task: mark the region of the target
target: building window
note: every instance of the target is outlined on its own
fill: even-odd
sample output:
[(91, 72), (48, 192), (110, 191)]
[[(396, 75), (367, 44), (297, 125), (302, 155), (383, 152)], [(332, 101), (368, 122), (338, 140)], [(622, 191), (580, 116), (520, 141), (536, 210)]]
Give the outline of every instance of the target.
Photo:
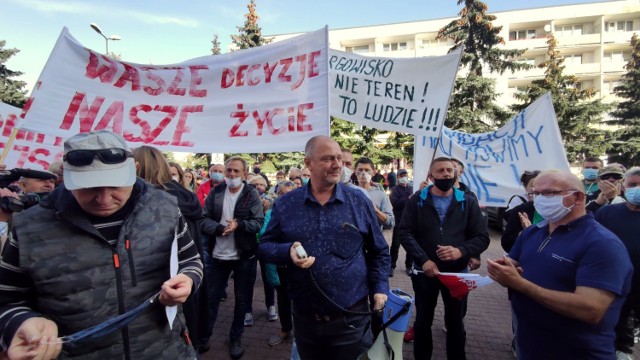
[(444, 38), (439, 38), (441, 39), (422, 39), (422, 47), (425, 48), (430, 48), (445, 47), (450, 45), (449, 40)]
[(536, 35), (536, 33), (535, 29), (529, 29), (525, 30), (521, 30), (511, 31), (509, 34), (509, 41), (518, 40), (534, 39)]
[(567, 54), (569, 55), (564, 55), (564, 64), (569, 65), (575, 65), (582, 64), (582, 54)]
[(603, 62), (610, 63), (614, 63), (627, 62), (629, 61), (631, 57), (631, 52), (629, 51), (617, 50), (613, 51), (605, 51), (603, 55)]
[(390, 43), (383, 43), (383, 51), (401, 51), (406, 50), (408, 49), (407, 44), (407, 42), (394, 42)]
[(629, 20), (622, 20), (620, 21), (610, 21), (605, 23), (605, 31), (608, 32), (628, 32), (633, 31), (633, 21)]
[(348, 52), (356, 53), (360, 53), (360, 54), (369, 52), (369, 45), (361, 45), (357, 46), (351, 46), (345, 47), (345, 51)]
[(583, 34), (583, 27), (580, 23), (580, 25), (576, 24), (571, 24), (573, 25), (561, 25), (555, 26), (555, 31), (557, 36), (578, 36)]
[(604, 81), (603, 84), (603, 93), (613, 94), (614, 92), (614, 88), (621, 85), (621, 81)]

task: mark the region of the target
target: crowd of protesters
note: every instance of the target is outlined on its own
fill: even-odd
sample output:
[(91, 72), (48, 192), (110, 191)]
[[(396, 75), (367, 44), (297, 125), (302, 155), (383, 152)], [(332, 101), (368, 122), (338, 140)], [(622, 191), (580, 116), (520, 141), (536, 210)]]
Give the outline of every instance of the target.
[[(382, 327), (379, 314), (386, 306), (389, 277), (394, 276), (400, 245), (406, 250), (405, 271), (412, 279), (417, 315), (404, 340), (413, 343), (415, 359), (430, 359), (433, 351), (431, 328), (438, 296), (444, 301), (448, 359), (465, 359), (467, 297), (454, 298), (436, 276), (441, 272), (469, 272), (480, 268), (482, 252), (489, 246), (488, 228), (475, 195), (461, 180), (465, 164), (452, 158), (435, 158), (430, 165), (427, 179), (420, 179), (420, 190), (414, 193), (409, 169), (382, 171), (367, 157), (357, 157), (326, 136), (309, 139), (303, 163), (279, 170), (271, 180), (257, 162), (250, 166), (242, 157), (231, 157), (206, 169), (184, 169), (150, 145), (130, 150), (121, 136), (107, 131), (78, 134), (64, 142), (64, 157), (45, 171), (26, 171), (0, 191), (0, 237), (3, 249), (0, 265), (0, 346), (9, 359), (38, 358), (196, 359), (207, 352), (222, 301), (233, 301), (232, 323), (228, 333), (229, 355), (236, 360), (244, 356), (243, 335), (246, 327), (254, 326), (253, 291), (264, 291), (267, 321), (280, 321), (281, 330), (266, 341), (266, 347), (294, 340), (292, 359), (354, 359), (367, 350)], [(501, 244), (509, 256), (486, 260), (489, 276), (509, 289), (513, 317), (513, 352), (518, 359), (590, 358), (597, 359), (630, 358), (637, 336), (640, 295), (640, 241), (640, 170), (591, 158), (584, 160), (582, 179), (561, 171), (526, 170), (521, 177), (523, 192), (510, 199)], [(255, 289), (258, 267), (262, 276), (263, 289)], [(394, 232), (389, 245), (382, 235), (387, 228)], [(27, 205), (25, 194), (34, 194), (39, 201)], [(233, 286), (233, 299), (227, 299), (227, 287)]]

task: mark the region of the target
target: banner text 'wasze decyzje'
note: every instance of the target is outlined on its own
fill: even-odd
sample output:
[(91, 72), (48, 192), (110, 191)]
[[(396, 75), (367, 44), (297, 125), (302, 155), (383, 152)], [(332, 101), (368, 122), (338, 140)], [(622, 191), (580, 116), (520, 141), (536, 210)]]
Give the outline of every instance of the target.
[(331, 49), (329, 59), (330, 74), (329, 78), (331, 115), (358, 124), (378, 129), (408, 133), (418, 135), (427, 134), (438, 136), (443, 124), (449, 98), (457, 71), (461, 50), (442, 56), (411, 58), (393, 58), (365, 56)]
[(427, 176), (429, 165), (435, 153), (435, 157), (453, 157), (465, 163), (464, 173), (461, 179), (476, 194), (481, 205), (492, 206), (506, 206), (510, 197), (516, 194), (523, 195), (524, 191), (519, 179), (524, 171), (555, 169), (570, 171), (559, 130), (550, 94), (548, 93), (539, 98), (505, 125), (496, 131), (478, 134), (469, 134), (444, 127), (440, 138), (424, 135), (415, 137), (415, 157), (414, 161), (416, 185)]
[(306, 142), (312, 135), (329, 135), (327, 73), (327, 30), (323, 29), (288, 40), (251, 49), (220, 55), (203, 57), (172, 65), (142, 65), (118, 61), (83, 47), (64, 29), (31, 96), (21, 128), (65, 138), (79, 132), (106, 129), (122, 134), (132, 147), (148, 144), (169, 151), (202, 152), (273, 152), (302, 150)]

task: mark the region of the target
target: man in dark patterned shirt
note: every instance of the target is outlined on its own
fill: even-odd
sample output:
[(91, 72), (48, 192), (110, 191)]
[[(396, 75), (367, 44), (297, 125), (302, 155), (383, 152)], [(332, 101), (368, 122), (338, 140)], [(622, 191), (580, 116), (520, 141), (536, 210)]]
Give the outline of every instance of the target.
[[(305, 149), (305, 165), (311, 172), (310, 183), (279, 198), (274, 204), (270, 221), (260, 243), (259, 252), (268, 263), (290, 264), (291, 288), (295, 334), (298, 351), (302, 359), (354, 359), (371, 345), (372, 337), (369, 328), (369, 295), (373, 295), (373, 310), (382, 310), (387, 298), (390, 261), (388, 246), (383, 236), (371, 202), (363, 192), (340, 183), (342, 163), (342, 152), (337, 142), (325, 136), (316, 136), (309, 140)], [(296, 249), (302, 245), (309, 256), (301, 256)]]

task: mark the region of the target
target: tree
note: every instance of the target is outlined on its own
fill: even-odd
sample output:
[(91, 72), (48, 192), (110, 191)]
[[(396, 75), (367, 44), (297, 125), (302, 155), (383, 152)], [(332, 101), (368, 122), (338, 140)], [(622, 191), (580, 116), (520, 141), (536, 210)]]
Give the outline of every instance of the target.
[(620, 127), (611, 134), (608, 143), (613, 145), (609, 153), (609, 160), (613, 162), (619, 162), (629, 167), (640, 165), (640, 39), (635, 32), (631, 39), (631, 58), (625, 66), (626, 72), (622, 77), (621, 84), (613, 89), (616, 96), (623, 99), (610, 114), (612, 119), (607, 121), (608, 124)]
[(581, 89), (580, 82), (576, 76), (564, 74), (564, 59), (556, 49), (558, 41), (551, 35), (547, 41), (548, 46), (547, 59), (537, 67), (546, 69), (544, 78), (533, 81), (527, 89), (517, 92), (514, 97), (524, 103), (511, 106), (514, 111), (521, 111), (546, 92), (550, 92), (568, 159), (569, 163), (581, 162), (584, 158), (604, 154), (607, 146), (604, 140), (604, 132), (594, 127), (601, 122), (604, 113), (610, 109), (608, 105), (604, 104), (598, 99), (589, 101), (594, 95), (596, 91), (592, 88)]
[(212, 42), (211, 40), (212, 46), (211, 51), (213, 55), (218, 55), (222, 53), (221, 49), (221, 45), (219, 39), (218, 34), (214, 34), (213, 38)]
[(247, 7), (249, 11), (245, 16), (246, 20), (243, 27), (238, 27), (239, 35), (231, 35), (232, 41), (237, 47), (239, 49), (247, 49), (260, 46), (271, 42), (271, 39), (267, 39), (263, 37), (261, 28), (258, 24), (259, 17), (256, 12), (256, 6), (254, 0), (251, 0)]
[(6, 49), (4, 48), (6, 41), (0, 39), (0, 101), (13, 106), (22, 108), (27, 99), (25, 90), (26, 82), (12, 79), (13, 78), (23, 75), (23, 73), (19, 71), (14, 71), (7, 68), (5, 64), (9, 59), (20, 51), (16, 48)]
[(484, 132), (490, 130), (494, 123), (501, 123), (509, 118), (510, 113), (496, 104), (497, 94), (495, 90), (495, 80), (483, 77), (483, 67), (487, 67), (489, 72), (501, 74), (508, 70), (512, 72), (530, 68), (530, 65), (514, 60), (527, 50), (515, 50), (497, 49), (495, 45), (504, 44), (504, 40), (499, 34), (502, 27), (494, 27), (492, 22), (497, 16), (487, 14), (488, 7), (484, 2), (475, 0), (458, 0), (458, 5), (465, 4), (459, 14), (460, 18), (451, 22), (441, 29), (437, 35), (437, 39), (448, 38), (455, 42), (450, 52), (464, 45), (460, 66), (468, 71), (468, 76), (457, 78), (447, 116), (446, 125), (453, 129), (471, 132)]

